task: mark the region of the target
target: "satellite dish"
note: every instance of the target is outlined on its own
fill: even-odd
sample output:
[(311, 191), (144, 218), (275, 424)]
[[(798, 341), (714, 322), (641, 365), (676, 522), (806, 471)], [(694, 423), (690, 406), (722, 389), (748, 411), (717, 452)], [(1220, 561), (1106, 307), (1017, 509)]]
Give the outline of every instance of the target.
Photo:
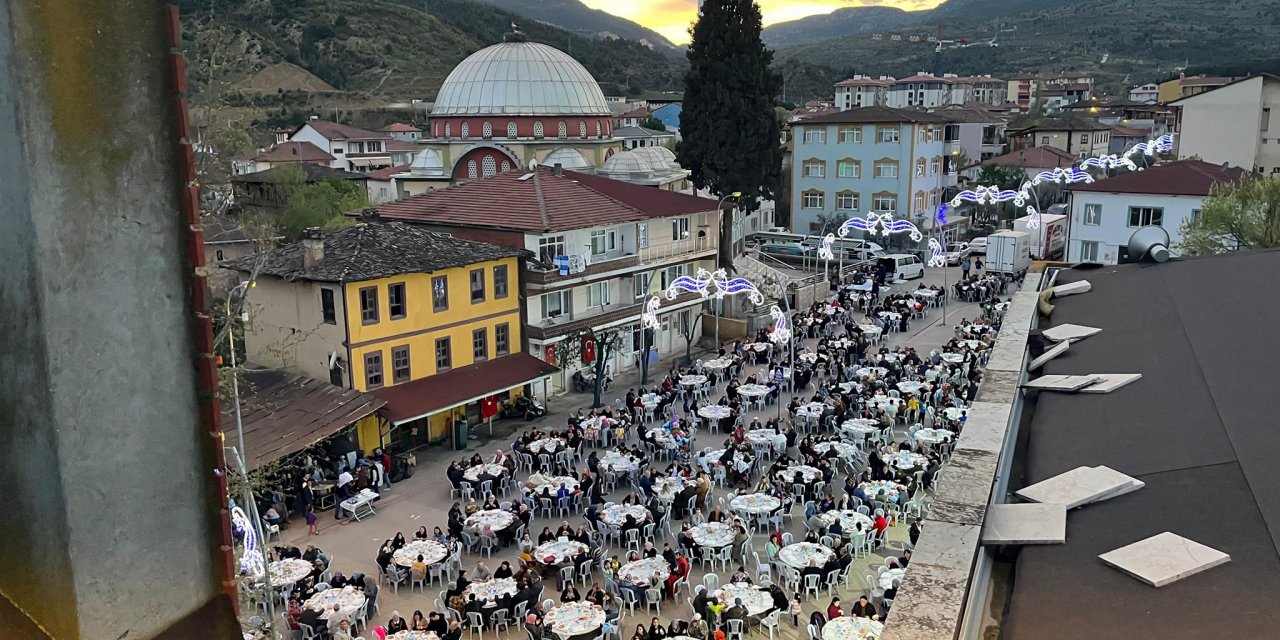
[(1159, 263), (1167, 262), (1172, 256), (1169, 249), (1170, 239), (1168, 232), (1160, 226), (1145, 226), (1134, 232), (1127, 243), (1127, 247), (1130, 260), (1137, 261), (1149, 260)]

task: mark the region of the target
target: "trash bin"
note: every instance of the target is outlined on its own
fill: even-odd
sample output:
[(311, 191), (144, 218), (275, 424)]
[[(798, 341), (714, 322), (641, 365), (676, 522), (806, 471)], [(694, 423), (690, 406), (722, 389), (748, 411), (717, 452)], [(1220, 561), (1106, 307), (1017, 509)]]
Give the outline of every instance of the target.
[(467, 422), (464, 420), (456, 420), (454, 423), (454, 434), (453, 432), (455, 450), (462, 450), (466, 449), (468, 445), (469, 429)]

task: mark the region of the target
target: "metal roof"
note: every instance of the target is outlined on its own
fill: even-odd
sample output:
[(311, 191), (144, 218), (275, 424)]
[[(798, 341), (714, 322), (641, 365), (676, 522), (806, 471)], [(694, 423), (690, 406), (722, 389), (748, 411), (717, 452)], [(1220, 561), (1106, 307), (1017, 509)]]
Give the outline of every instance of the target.
[(612, 116), (612, 112), (597, 82), (583, 66), (567, 54), (544, 44), (528, 42), (503, 42), (478, 51), (459, 63), (444, 81), (437, 95), (432, 115), (591, 115)]

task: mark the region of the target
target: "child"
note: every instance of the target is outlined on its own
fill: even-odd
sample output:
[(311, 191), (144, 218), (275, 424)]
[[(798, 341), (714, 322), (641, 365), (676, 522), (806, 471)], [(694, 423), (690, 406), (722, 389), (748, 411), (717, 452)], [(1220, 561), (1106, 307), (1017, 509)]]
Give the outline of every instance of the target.
[(793, 626), (798, 627), (798, 621), (801, 610), (801, 598), (797, 595), (792, 601), (790, 607), (790, 611), (793, 621)]
[(318, 519), (313, 506), (309, 506), (305, 516), (305, 520), (308, 526), (308, 535), (318, 535), (317, 525)]

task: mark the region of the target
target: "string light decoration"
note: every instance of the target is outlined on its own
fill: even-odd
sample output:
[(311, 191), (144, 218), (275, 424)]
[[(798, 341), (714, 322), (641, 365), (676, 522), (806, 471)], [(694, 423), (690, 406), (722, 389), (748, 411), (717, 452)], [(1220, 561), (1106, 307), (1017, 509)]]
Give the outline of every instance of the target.
[(821, 239), (821, 241), (817, 253), (818, 258), (829, 261), (835, 258), (834, 252), (832, 247), (835, 240), (835, 235), (829, 233)]
[(771, 341), (777, 344), (783, 344), (788, 342), (791, 338), (792, 332), (787, 322), (786, 316), (782, 309), (776, 305), (772, 305), (769, 311), (770, 315), (774, 322), (773, 329), (769, 336)]
[(843, 237), (847, 236), (850, 229), (857, 229), (873, 235), (889, 236), (896, 233), (909, 232), (913, 241), (919, 242), (923, 237), (923, 233), (911, 221), (895, 219), (892, 213), (884, 213), (868, 212), (864, 218), (851, 218), (845, 221), (838, 230), (839, 235)]
[(1012, 201), (1018, 206), (1022, 206), (1028, 197), (1026, 190), (1027, 184), (1024, 183), (1023, 188), (1016, 191), (1012, 190), (1003, 190), (998, 186), (994, 185), (977, 187), (959, 192), (951, 201), (952, 206), (958, 206), (963, 202), (968, 201), (980, 204), (991, 204)]
[(256, 531), (250, 519), (239, 506), (234, 506), (230, 512), (233, 528), (241, 533), (244, 537), (244, 552), (239, 562), (239, 567), (241, 574), (256, 577), (262, 577), (265, 573), (265, 559), (262, 552), (259, 548)]
[(939, 227), (945, 227), (948, 222), (947, 214), (951, 208), (946, 202), (939, 205), (935, 218), (935, 219)]
[[(745, 294), (754, 305), (762, 305), (765, 301), (764, 295), (753, 282), (745, 278), (729, 278), (725, 269), (719, 269), (713, 272), (700, 268), (694, 276), (679, 276), (660, 294), (650, 298), (641, 314), (641, 323), (645, 328), (656, 329), (660, 326), (658, 316), (662, 303), (661, 297), (674, 301), (683, 292), (696, 293), (705, 299), (713, 298), (722, 299), (727, 296)], [(790, 339), (791, 332), (785, 325), (785, 318), (779, 310), (779, 316), (774, 316), (775, 326), (770, 338), (778, 344)], [(783, 322), (781, 334), (776, 323), (780, 318)], [(773, 316), (774, 305), (770, 311)]]
[(1041, 172), (1034, 177), (1031, 181), (1032, 186), (1047, 182), (1071, 184), (1080, 182), (1089, 183), (1095, 182), (1093, 178), (1090, 174), (1075, 166), (1070, 168), (1056, 168), (1050, 172)]
[(928, 247), (932, 253), (927, 264), (930, 267), (945, 267), (946, 263), (946, 258), (941, 244), (936, 238), (929, 238), (928, 243)]
[(1028, 205), (1026, 211), (1028, 215), (1027, 228), (1030, 229), (1039, 229), (1041, 222), (1039, 211), (1035, 207)]

